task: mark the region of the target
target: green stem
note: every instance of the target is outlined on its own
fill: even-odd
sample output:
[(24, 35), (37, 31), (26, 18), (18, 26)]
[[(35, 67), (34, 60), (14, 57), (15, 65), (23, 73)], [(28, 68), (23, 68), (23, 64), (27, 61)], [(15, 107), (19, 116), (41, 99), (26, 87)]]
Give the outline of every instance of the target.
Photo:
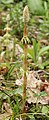
[(8, 62), (9, 58), (8, 47), (8, 45), (6, 45), (6, 62)]
[[(24, 87), (23, 92), (23, 111), (21, 112), (25, 113), (26, 111), (26, 93), (27, 81), (27, 74), (26, 76), (27, 68), (27, 29), (25, 21), (24, 23), (24, 78), (23, 89)], [(24, 116), (23, 120), (26, 118)]]
[(15, 39), (14, 37), (13, 46), (13, 54), (12, 58), (14, 61), (15, 53)]

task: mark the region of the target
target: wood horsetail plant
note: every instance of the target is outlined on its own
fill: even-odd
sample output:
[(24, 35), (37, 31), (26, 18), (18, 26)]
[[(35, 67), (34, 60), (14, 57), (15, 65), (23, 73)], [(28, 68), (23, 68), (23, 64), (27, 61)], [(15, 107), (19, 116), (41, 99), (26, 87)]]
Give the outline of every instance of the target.
[(8, 33), (11, 31), (11, 28), (9, 28), (8, 23), (8, 14), (7, 16), (7, 23), (5, 29), (4, 29), (6, 33), (5, 34), (2, 39), (4, 42), (5, 47), (6, 45), (6, 62), (8, 62), (9, 58), (9, 49), (8, 51), (9, 40), (11, 37), (12, 36)]
[(26, 92), (27, 80), (27, 74), (26, 76), (27, 68), (27, 44), (29, 41), (28, 37), (26, 36), (28, 35), (27, 30), (27, 23), (29, 20), (29, 14), (28, 7), (26, 5), (23, 12), (23, 16), (24, 28), (24, 32), (22, 40), (22, 42), (24, 46), (24, 77), (23, 90), (23, 113), (26, 112), (25, 103), (26, 105)]

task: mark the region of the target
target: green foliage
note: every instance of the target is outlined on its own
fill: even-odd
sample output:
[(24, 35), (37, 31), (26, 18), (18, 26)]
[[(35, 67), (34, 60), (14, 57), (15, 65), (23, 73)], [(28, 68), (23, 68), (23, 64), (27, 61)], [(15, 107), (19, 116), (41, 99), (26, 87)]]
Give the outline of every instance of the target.
[(45, 14), (47, 18), (48, 16), (48, 12), (49, 4), (49, 0), (26, 0), (28, 1), (28, 5), (30, 9), (31, 13), (33, 13), (34, 15), (38, 14), (36, 15), (44, 15)]
[[(6, 68), (7, 66), (8, 70), (6, 74), (4, 74), (0, 73), (1, 74), (0, 79), (0, 110), (0, 112), (2, 107), (3, 101), (7, 101), (10, 105), (13, 112), (11, 119), (11, 120), (15, 120), (17, 115), (19, 118), (21, 113), (23, 117), (22, 110), (22, 101), (23, 87), (15, 86), (15, 82), (17, 78), (21, 78), (23, 74), (21, 70), (21, 74), (20, 72), (20, 68), (21, 68), (23, 63), (22, 60), (22, 56), (24, 56), (23, 52), (22, 51), (22, 55), (18, 53), (18, 55), (16, 55), (16, 48), (16, 44), (20, 45), (22, 48), (23, 50), (24, 48), (24, 46), (19, 42), (17, 43), (17, 39), (14, 39), (17, 37), (19, 41), (22, 38), (23, 26), (22, 15), (23, 7), (27, 4), (28, 4), (30, 11), (30, 21), (28, 29), (29, 29), (28, 31), (30, 32), (29, 36), (31, 39), (30, 40), (33, 39), (33, 44), (31, 44), (28, 38), (27, 36), (24, 41), (24, 37), (22, 40), (23, 43), (26, 42), (26, 38), (27, 40), (27, 44), (31, 45), (32, 48), (28, 47), (28, 51), (27, 56), (28, 62), (31, 58), (31, 67), (32, 65), (34, 69), (34, 66), (32, 64), (34, 61), (35, 67), (38, 66), (38, 71), (40, 67), (40, 69), (44, 69), (45, 66), (47, 71), (49, 72), (49, 39), (49, 14), (48, 10), (49, 6), (49, 0), (22, 0), (22, 2), (20, 2), (16, 0), (0, 0), (0, 10), (1, 14), (0, 21), (1, 19), (0, 28), (1, 32), (3, 29), (3, 36), (1, 33), (0, 44), (0, 53), (5, 52), (4, 57), (3, 55), (4, 61), (2, 62), (1, 60), (0, 64), (0, 72), (2, 72), (2, 70), (1, 68)], [(42, 106), (41, 104), (37, 104), (37, 106), (33, 104), (30, 104), (26, 103), (26, 108), (28, 113), (25, 114), (26, 118), (26, 120), (40, 120), (38, 119), (45, 120), (49, 120), (49, 107), (48, 105)], [(12, 40), (13, 44), (13, 46), (15, 46), (15, 47), (15, 48), (13, 47), (9, 52), (9, 48), (8, 50), (9, 54), (9, 60), (7, 63), (6, 58), (6, 49), (2, 50), (4, 47), (9, 45), (11, 48), (10, 44)], [(4, 28), (6, 27), (7, 21), (7, 15), (8, 13), (10, 17), (9, 18), (8, 24), (10, 28), (12, 28), (11, 32), (7, 34), (4, 33)], [(45, 91), (44, 91), (37, 94), (34, 93), (34, 97), (36, 96), (37, 98), (37, 102), (39, 97), (45, 97), (47, 95)], [(47, 40), (45, 45), (44, 41), (41, 45), (40, 40), (43, 40), (41, 39)], [(32, 16), (32, 14), (36, 15), (40, 15), (37, 17), (38, 16), (34, 16), (35, 18), (35, 20)], [(30, 70), (30, 61), (28, 67), (27, 71)], [(41, 63), (39, 63), (39, 58), (43, 59)], [(14, 52), (14, 58), (11, 62), (11, 59)], [(32, 33), (33, 30), (33, 38), (31, 38)], [(36, 32), (38, 33), (36, 37)], [(48, 79), (49, 79), (49, 77), (48, 75)], [(40, 16), (43, 15), (42, 17)], [(30, 31), (31, 28), (31, 33)], [(34, 36), (35, 33), (35, 38)], [(17, 74), (18, 71), (18, 76)], [(2, 88), (3, 86), (3, 90)], [(14, 40), (16, 41), (13, 41)]]
[(8, 4), (13, 3), (13, 0), (0, 0), (0, 2), (4, 4)]
[(41, 48), (38, 55), (39, 55), (39, 56), (44, 54), (49, 50), (49, 46), (44, 46), (46, 47)]
[(8, 80), (11, 74), (11, 72), (12, 74), (14, 69), (17, 65), (17, 69), (19, 67), (20, 69), (21, 63), (22, 62), (18, 62), (18, 61), (14, 63), (10, 66), (9, 65), (9, 70), (7, 74), (5, 75), (5, 79), (7, 79)]
[[(49, 60), (48, 60), (44, 62), (42, 62), (42, 56), (45, 54), (47, 54), (48, 49), (49, 51), (49, 46), (47, 46), (40, 48), (40, 42), (37, 42), (35, 39), (33, 42), (33, 48), (28, 48), (28, 52), (29, 56), (34, 62), (35, 63), (42, 69), (44, 69), (44, 66), (47, 66), (49, 64)], [(41, 64), (42, 63), (42, 66)]]
[(39, 93), (38, 94), (34, 93), (34, 96), (37, 96), (39, 98), (41, 95), (42, 97), (47, 95), (45, 91), (43, 91)]
[(28, 4), (31, 11), (31, 13), (36, 14), (44, 14), (44, 9), (42, 5), (42, 1), (40, 0), (28, 0)]
[(14, 118), (15, 120), (16, 116), (17, 115), (18, 115), (20, 111), (19, 101), (20, 101), (18, 96), (15, 96), (14, 99), (15, 99), (15, 103), (12, 103), (11, 101), (11, 105), (13, 113), (12, 118)]
[(47, 114), (48, 112), (48, 108), (45, 106), (43, 106), (42, 111), (42, 113)]
[(30, 120), (36, 120), (34, 116), (33, 115), (29, 115)]
[(28, 47), (28, 52), (30, 56), (33, 60), (35, 63), (36, 63), (38, 59), (38, 55), (40, 48), (40, 42), (37, 42), (35, 39), (33, 42), (33, 48), (29, 49)]

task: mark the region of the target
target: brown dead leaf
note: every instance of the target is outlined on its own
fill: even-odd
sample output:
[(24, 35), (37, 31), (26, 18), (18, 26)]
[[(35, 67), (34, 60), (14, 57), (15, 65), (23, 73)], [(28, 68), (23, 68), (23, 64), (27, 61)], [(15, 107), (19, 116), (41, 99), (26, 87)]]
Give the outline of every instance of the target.
[(5, 75), (8, 71), (8, 67), (1, 67), (0, 70), (0, 74), (1, 74)]
[(9, 104), (9, 103), (4, 102), (2, 106), (2, 112), (5, 110), (7, 113), (12, 114), (12, 110)]
[[(28, 75), (27, 76), (27, 85), (28, 97), (27, 95), (28, 99), (27, 98), (28, 103), (36, 103), (37, 100), (37, 96), (34, 96), (35, 92), (37, 95), (41, 93), (40, 92), (44, 91), (45, 92), (48, 94), (45, 96), (40, 96), (38, 100), (38, 104), (40, 102), (42, 104), (48, 104), (49, 100), (49, 84), (46, 80), (42, 81), (39, 77), (39, 76), (36, 71), (30, 71)], [(20, 79), (16, 80), (16, 85), (21, 86), (23, 83), (23, 77)]]

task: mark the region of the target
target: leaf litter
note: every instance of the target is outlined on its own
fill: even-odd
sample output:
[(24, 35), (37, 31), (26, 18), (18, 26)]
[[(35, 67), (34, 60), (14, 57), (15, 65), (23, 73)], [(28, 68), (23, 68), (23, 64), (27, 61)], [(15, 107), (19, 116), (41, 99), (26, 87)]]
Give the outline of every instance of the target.
[[(42, 81), (42, 79), (40, 79), (39, 74), (35, 71), (30, 71), (28, 75), (27, 73), (27, 102), (31, 104), (32, 103), (36, 103), (38, 98), (38, 103), (44, 104), (48, 104), (49, 102), (49, 82), (46, 80)], [(23, 84), (23, 76), (21, 79), (17, 79), (15, 83), (17, 86), (22, 86)]]

